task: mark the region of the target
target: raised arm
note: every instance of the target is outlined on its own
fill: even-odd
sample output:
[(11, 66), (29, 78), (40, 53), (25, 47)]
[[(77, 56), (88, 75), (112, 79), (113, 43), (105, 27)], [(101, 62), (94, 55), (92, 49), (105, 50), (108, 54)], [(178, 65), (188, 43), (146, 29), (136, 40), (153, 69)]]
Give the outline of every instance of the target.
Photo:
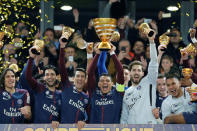
[(63, 88), (66, 87), (70, 87), (71, 85), (70, 81), (69, 81), (67, 72), (65, 66), (65, 62), (64, 55), (65, 57), (65, 53), (64, 49), (65, 51), (65, 47), (67, 43), (68, 42), (63, 42), (62, 40), (62, 36), (59, 41), (60, 41), (60, 48), (59, 63), (59, 69), (61, 78), (61, 82), (63, 86)]
[(115, 67), (115, 68), (117, 72), (117, 76), (116, 83), (120, 84), (124, 84), (124, 73), (122, 65), (118, 59), (115, 53), (116, 46), (115, 48), (115, 46), (111, 44), (112, 48), (110, 51), (110, 54), (113, 60)]
[(153, 33), (155, 34), (151, 37), (148, 37), (150, 45), (150, 62), (148, 68), (148, 77), (149, 81), (153, 84), (156, 84), (156, 82), (158, 75), (158, 62), (157, 55), (156, 46), (154, 41), (156, 33)]
[(32, 71), (33, 61), (36, 56), (31, 52), (31, 49), (33, 49), (33, 47), (29, 49), (30, 58), (29, 58), (26, 71), (26, 76), (25, 77), (27, 81), (32, 89), (38, 91), (36, 92), (40, 92), (45, 89), (44, 85), (38, 83), (32, 76)]
[(92, 93), (96, 88), (96, 81), (95, 72), (97, 65), (97, 60), (98, 62), (100, 52), (97, 47), (99, 46), (96, 46), (95, 50), (96, 48), (96, 54), (93, 59), (89, 67), (88, 72), (88, 77), (87, 88), (89, 93), (89, 97), (91, 97)]

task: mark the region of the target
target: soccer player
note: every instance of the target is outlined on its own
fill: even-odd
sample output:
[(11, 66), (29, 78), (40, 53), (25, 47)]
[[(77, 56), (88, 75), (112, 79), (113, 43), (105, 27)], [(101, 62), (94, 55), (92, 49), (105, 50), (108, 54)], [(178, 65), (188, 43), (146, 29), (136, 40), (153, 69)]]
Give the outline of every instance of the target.
[[(95, 48), (96, 50), (96, 54), (88, 70), (88, 91), (90, 99), (90, 107), (91, 105), (90, 111), (91, 109), (90, 118), (90, 123), (102, 123), (106, 124), (115, 123), (120, 123), (120, 116), (122, 104), (123, 94), (122, 94), (115, 89), (118, 87), (114, 86), (110, 75), (105, 73), (100, 74), (98, 83), (96, 83), (95, 72), (96, 67), (100, 52), (97, 45)], [(117, 85), (122, 84), (124, 90), (124, 77), (123, 68), (120, 62), (115, 54), (115, 47), (111, 43), (112, 49), (110, 50), (110, 54), (114, 62), (115, 67), (118, 72), (117, 75)], [(97, 84), (98, 86), (99, 89), (97, 89)]]
[(29, 120), (31, 117), (31, 109), (29, 105), (30, 103), (30, 99), (29, 94), (26, 90), (15, 88), (16, 84), (16, 80), (15, 73), (12, 69), (6, 68), (2, 73), (0, 79), (0, 119), (0, 124), (23, 123), (24, 123), (24, 120), (27, 119)]
[(165, 99), (166, 97), (167, 99), (168, 93), (166, 83), (166, 77), (160, 74), (157, 79), (157, 85), (156, 100), (156, 108), (153, 109), (152, 112), (155, 117), (159, 123), (163, 123), (161, 122), (162, 118), (161, 107), (162, 103)]
[(81, 68), (77, 68), (74, 77), (74, 85), (71, 84), (68, 78), (68, 75), (65, 66), (65, 60), (64, 58), (65, 54), (64, 49), (67, 43), (62, 41), (62, 40), (63, 35), (60, 39), (60, 48), (59, 63), (61, 80), (62, 94), (62, 98), (61, 96), (62, 101), (61, 106), (61, 123), (75, 123), (79, 124), (77, 125), (79, 129), (85, 125), (85, 121), (87, 120), (86, 106), (87, 107), (89, 100), (88, 95), (85, 94), (85, 92), (83, 92), (83, 89), (85, 84), (86, 74), (85, 70)]
[[(162, 117), (163, 121), (164, 121), (166, 117), (171, 115), (172, 114), (178, 114), (184, 112), (188, 112), (195, 111), (197, 107), (197, 105), (194, 103), (190, 102), (190, 97), (189, 93), (184, 90), (186, 89), (181, 87), (180, 78), (173, 74), (170, 74), (166, 76), (166, 82), (168, 90), (169, 96), (163, 101), (161, 110), (162, 112)], [(195, 86), (194, 84), (191, 86)]]
[(156, 98), (156, 82), (158, 74), (158, 70), (157, 53), (154, 41), (155, 37), (155, 32), (152, 37), (148, 37), (150, 44), (150, 58), (151, 58), (148, 69), (148, 74), (143, 79), (144, 74), (143, 67), (142, 63), (139, 61), (135, 61), (130, 64), (130, 70), (132, 86), (128, 88), (125, 92), (123, 100), (123, 104), (121, 118), (121, 123), (124, 124), (156, 124), (157, 122), (152, 113), (152, 109), (155, 108)]
[[(169, 116), (166, 117), (164, 123), (167, 124), (197, 124), (197, 110), (196, 110), (192, 112), (184, 112), (177, 114), (173, 114)], [(191, 92), (189, 92), (192, 99), (195, 103), (196, 105), (197, 97), (196, 95), (192, 95)]]
[(57, 71), (55, 67), (50, 65), (45, 67), (44, 72), (44, 78), (43, 78), (46, 84), (43, 84), (36, 81), (32, 76), (32, 72), (33, 60), (35, 59), (36, 55), (32, 53), (32, 51), (31, 50), (35, 47), (33, 47), (29, 49), (29, 51), (30, 59), (29, 57), (26, 73), (26, 79), (34, 92), (34, 100), (35, 102), (34, 107), (34, 111), (35, 113), (33, 122), (36, 123), (50, 123), (53, 121), (58, 121), (60, 116), (61, 98), (61, 92), (56, 90), (57, 78), (56, 80)]

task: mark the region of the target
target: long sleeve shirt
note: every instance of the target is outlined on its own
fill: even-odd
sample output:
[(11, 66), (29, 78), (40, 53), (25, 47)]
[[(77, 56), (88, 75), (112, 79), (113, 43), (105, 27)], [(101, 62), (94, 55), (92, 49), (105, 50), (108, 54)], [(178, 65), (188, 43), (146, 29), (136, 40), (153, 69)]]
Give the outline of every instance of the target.
[(18, 89), (16, 88), (14, 93), (12, 94), (11, 94), (5, 90), (1, 90), (0, 88), (0, 123), (3, 124), (7, 124), (24, 123), (24, 116), (19, 109), (20, 108), (29, 105), (30, 103), (29, 93), (26, 90), (22, 89)]
[(88, 96), (83, 92), (79, 92), (76, 87), (69, 82), (68, 75), (65, 67), (64, 52), (64, 48), (61, 48), (60, 51), (59, 65), (60, 71), (61, 81), (62, 91), (62, 95), (61, 100), (62, 98), (61, 111), (61, 123), (76, 123), (79, 121), (87, 120), (87, 115), (86, 110), (89, 100)]
[(51, 123), (52, 120), (58, 121), (59, 119), (61, 103), (61, 92), (56, 90), (53, 92), (48, 89), (45, 85), (37, 82), (32, 76), (32, 70), (33, 62), (33, 58), (29, 58), (29, 59), (26, 72), (26, 79), (28, 82), (30, 86), (34, 92), (35, 104), (34, 105), (34, 110), (33, 110), (35, 113), (33, 122), (36, 123)]
[[(117, 92), (116, 87), (113, 86), (111, 90), (108, 94), (104, 95), (101, 92), (101, 91), (96, 88), (97, 86), (95, 75), (95, 71), (97, 63), (99, 56), (100, 55), (96, 54), (88, 70), (88, 90), (90, 98), (91, 99), (90, 102), (91, 111), (90, 116), (90, 123), (102, 123), (106, 124), (113, 123), (119, 123), (120, 121), (120, 116), (122, 103), (123, 95), (119, 92)], [(124, 78), (123, 69), (121, 64), (116, 55), (115, 54), (111, 56), (114, 62), (116, 70), (117, 70), (117, 83), (122, 84), (124, 83)]]
[(156, 124), (157, 122), (152, 113), (152, 109), (155, 108), (156, 98), (156, 82), (158, 74), (158, 69), (157, 54), (155, 44), (150, 44), (150, 55), (151, 59), (148, 68), (148, 73), (145, 77), (141, 79), (140, 83), (136, 86), (132, 86), (128, 88), (125, 92), (123, 100), (123, 104), (121, 118), (121, 124)]
[[(163, 101), (161, 109), (162, 113), (162, 118), (164, 122), (164, 119), (168, 116), (172, 114), (178, 114), (183, 112), (187, 112), (196, 111), (197, 107), (196, 103), (192, 103), (190, 100), (190, 96), (188, 92), (183, 88), (182, 87), (183, 94), (182, 96), (177, 98), (170, 95)], [(193, 82), (192, 87), (196, 87), (196, 83), (195, 85)]]

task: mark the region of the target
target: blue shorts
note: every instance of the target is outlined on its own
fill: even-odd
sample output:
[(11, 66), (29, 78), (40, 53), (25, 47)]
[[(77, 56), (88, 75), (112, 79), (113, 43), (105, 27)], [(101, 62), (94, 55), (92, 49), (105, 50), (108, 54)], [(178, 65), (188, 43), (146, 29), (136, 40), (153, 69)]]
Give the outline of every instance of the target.
[(183, 116), (186, 123), (187, 124), (197, 124), (197, 112), (183, 112)]

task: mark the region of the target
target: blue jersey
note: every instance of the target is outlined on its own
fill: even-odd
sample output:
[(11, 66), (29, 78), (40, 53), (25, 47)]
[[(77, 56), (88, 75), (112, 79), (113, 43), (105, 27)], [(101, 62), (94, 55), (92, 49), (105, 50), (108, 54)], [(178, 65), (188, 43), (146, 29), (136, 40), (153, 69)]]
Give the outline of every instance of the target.
[(62, 47), (60, 50), (59, 60), (60, 68), (61, 82), (62, 90), (62, 94), (61, 117), (61, 123), (76, 123), (79, 121), (86, 120), (87, 118), (86, 108), (89, 100), (88, 101), (88, 96), (83, 92), (78, 92), (78, 90), (70, 83), (68, 79), (68, 75), (66, 69), (64, 65), (65, 65), (64, 56), (64, 50)]
[(20, 123), (24, 123), (24, 114), (23, 116), (19, 109), (20, 108), (29, 105), (30, 103), (29, 93), (25, 90), (16, 88), (15, 91), (15, 93), (11, 94), (5, 90), (0, 90), (0, 124)]
[(32, 79), (32, 72), (31, 68), (32, 68), (33, 59), (31, 57), (28, 62), (28, 64), (26, 72), (26, 79), (28, 82), (31, 88), (33, 89), (34, 97), (34, 118), (33, 122), (36, 123), (51, 123), (52, 119), (53, 121), (57, 121), (59, 120), (61, 104), (61, 92), (56, 90), (53, 92), (49, 90), (46, 86), (42, 84), (37, 82), (33, 77)]
[(52, 119), (54, 121), (58, 121), (59, 119), (61, 104), (61, 92), (59, 91), (52, 92), (46, 88), (43, 91), (35, 93), (34, 98), (35, 96), (35, 103), (34, 108), (35, 114), (34, 119), (34, 123), (51, 123)]
[[(98, 53), (97, 55), (96, 53), (92, 62), (89, 67), (88, 72), (88, 81), (87, 85), (90, 99), (91, 99), (90, 104), (90, 123), (104, 124), (119, 123), (120, 123), (120, 118), (122, 106), (123, 97), (123, 93), (117, 92), (116, 88), (114, 86), (108, 94), (104, 95), (101, 92), (96, 86), (97, 85), (95, 75), (96, 64), (99, 57)], [(119, 84), (123, 84), (124, 82), (124, 78), (123, 69), (121, 64), (118, 60), (116, 56), (117, 55), (113, 55), (111, 56), (114, 62), (115, 67), (118, 72), (117, 74), (117, 78), (116, 82)]]
[(168, 96), (164, 97), (160, 96), (158, 90), (156, 93), (156, 107), (158, 108), (159, 107), (160, 109), (159, 116), (161, 120), (162, 118), (161, 106), (163, 102), (167, 97)]
[(106, 95), (102, 95), (100, 91), (100, 90), (95, 91), (92, 95), (91, 100), (91, 110), (90, 119), (90, 123), (100, 124), (101, 123), (107, 124), (114, 123), (120, 123), (120, 117), (122, 105), (123, 95), (121, 93), (117, 92), (115, 88), (113, 88), (110, 93), (109, 93)]
[(165, 99), (166, 98), (168, 97), (162, 97), (160, 96), (158, 90), (156, 93), (156, 107), (160, 107), (161, 108), (162, 103)]
[(62, 98), (61, 115), (61, 123), (77, 123), (79, 121), (83, 121), (87, 119), (86, 109), (88, 104), (88, 96), (83, 92), (78, 92), (76, 88), (71, 86), (72, 87), (66, 88), (64, 88), (62, 92)]

